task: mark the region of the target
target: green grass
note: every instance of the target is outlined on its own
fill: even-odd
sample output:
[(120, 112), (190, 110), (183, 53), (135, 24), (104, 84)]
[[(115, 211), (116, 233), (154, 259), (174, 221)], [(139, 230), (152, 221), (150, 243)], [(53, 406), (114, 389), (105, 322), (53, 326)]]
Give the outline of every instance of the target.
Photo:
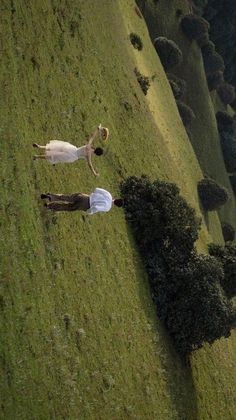
[[(167, 179), (178, 183), (183, 194), (200, 214), (196, 185), (202, 173), (179, 117), (167, 80), (150, 41), (144, 21), (135, 14), (133, 1), (46, 1), (26, 3), (20, 0), (2, 3), (1, 8), (1, 24), (2, 56), (0, 64), (1, 102), (0, 126), (1, 132), (1, 252), (0, 308), (1, 312), (1, 418), (8, 419), (135, 419), (199, 419), (232, 418), (235, 404), (235, 385), (233, 339), (221, 341), (211, 348), (205, 348), (192, 356), (191, 367), (184, 366), (175, 352), (164, 329), (156, 317), (145, 274), (122, 211), (117, 208), (105, 215), (84, 218), (81, 213), (53, 215), (46, 213), (39, 198), (40, 192), (89, 192), (98, 185), (108, 189), (115, 195), (119, 193), (119, 182), (127, 176), (146, 173), (152, 178)], [(53, 167), (45, 162), (33, 162), (32, 142), (45, 143), (53, 137), (82, 145), (100, 121), (110, 129), (111, 134), (104, 158), (94, 160), (101, 177), (95, 180), (84, 162)], [(134, 75), (135, 66), (150, 76), (155, 76), (147, 97), (143, 95)], [(145, 45), (142, 52), (135, 51), (129, 41), (129, 34), (132, 30), (140, 35)], [(204, 223), (197, 247), (204, 252), (211, 238)], [(218, 241), (222, 241), (217, 214), (212, 216)]]

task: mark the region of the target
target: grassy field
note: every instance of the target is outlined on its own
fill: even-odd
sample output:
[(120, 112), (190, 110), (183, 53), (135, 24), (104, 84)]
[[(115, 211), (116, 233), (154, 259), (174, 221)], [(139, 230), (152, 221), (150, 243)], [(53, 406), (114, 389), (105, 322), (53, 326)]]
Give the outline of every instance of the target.
[[(129, 175), (147, 173), (150, 177), (170, 180), (177, 183), (186, 199), (200, 212), (195, 183), (202, 177), (202, 172), (181, 122), (165, 75), (151, 43), (144, 20), (136, 14), (134, 1), (84, 0), (76, 1), (10, 1), (1, 2), (1, 46), (2, 56), (0, 64), (1, 104), (0, 124), (1, 136), (1, 211), (0, 286), (1, 336), (0, 351), (1, 359), (0, 416), (4, 419), (161, 419), (233, 419), (235, 406), (235, 336), (228, 340), (223, 340), (194, 354), (190, 366), (185, 366), (175, 352), (164, 329), (156, 317), (150, 296), (147, 280), (122, 211), (116, 208), (110, 213), (89, 218), (79, 213), (53, 215), (46, 213), (39, 198), (40, 192), (89, 192), (96, 186), (107, 188), (115, 195), (119, 193), (119, 182)], [(100, 122), (109, 127), (111, 134), (104, 158), (93, 159), (101, 177), (94, 179), (84, 162), (53, 167), (45, 162), (33, 162), (32, 142), (44, 143), (55, 138), (82, 145)], [(148, 96), (144, 96), (134, 74), (134, 67), (154, 78)], [(144, 49), (141, 53), (133, 49), (128, 36), (132, 30), (143, 38)], [(204, 252), (211, 238), (204, 222), (197, 247)], [(214, 213), (211, 217), (215, 241), (222, 242), (218, 216)]]

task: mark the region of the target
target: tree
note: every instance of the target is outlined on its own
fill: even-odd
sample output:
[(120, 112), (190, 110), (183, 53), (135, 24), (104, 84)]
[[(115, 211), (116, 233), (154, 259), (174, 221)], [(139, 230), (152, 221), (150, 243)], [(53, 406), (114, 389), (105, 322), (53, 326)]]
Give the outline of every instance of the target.
[(180, 49), (175, 42), (164, 37), (159, 37), (153, 40), (153, 42), (158, 55), (163, 66), (165, 70), (166, 71), (171, 69), (174, 67), (178, 66), (182, 61), (183, 57), (182, 58), (182, 53)]
[(207, 178), (205, 178), (198, 182), (198, 192), (203, 208), (208, 211), (211, 211), (219, 209), (222, 206), (228, 201), (229, 197), (228, 191), (223, 187), (218, 184), (213, 179)]

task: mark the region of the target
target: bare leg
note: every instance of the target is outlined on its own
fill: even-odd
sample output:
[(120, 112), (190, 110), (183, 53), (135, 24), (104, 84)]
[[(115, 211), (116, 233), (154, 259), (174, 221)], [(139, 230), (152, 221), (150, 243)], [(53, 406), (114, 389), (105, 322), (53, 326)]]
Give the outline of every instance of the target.
[(34, 155), (33, 158), (34, 160), (41, 159), (46, 159), (46, 156), (44, 155)]
[(53, 202), (49, 203), (45, 203), (45, 207), (48, 209), (56, 212), (61, 211), (71, 211), (80, 210), (78, 203), (62, 203)]
[(47, 146), (42, 146), (36, 143), (33, 143), (33, 147), (43, 149), (47, 148), (45, 147)]

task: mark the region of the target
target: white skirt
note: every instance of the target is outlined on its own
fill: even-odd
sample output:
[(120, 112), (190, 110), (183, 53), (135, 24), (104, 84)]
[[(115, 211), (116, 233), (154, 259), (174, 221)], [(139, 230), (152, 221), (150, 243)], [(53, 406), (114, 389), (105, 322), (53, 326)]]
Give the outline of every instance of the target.
[(79, 156), (78, 155), (78, 148), (68, 142), (61, 141), (57, 140), (53, 140), (46, 144), (45, 155), (46, 153), (46, 158), (51, 164), (55, 164), (61, 162), (73, 162), (77, 160), (78, 160)]

